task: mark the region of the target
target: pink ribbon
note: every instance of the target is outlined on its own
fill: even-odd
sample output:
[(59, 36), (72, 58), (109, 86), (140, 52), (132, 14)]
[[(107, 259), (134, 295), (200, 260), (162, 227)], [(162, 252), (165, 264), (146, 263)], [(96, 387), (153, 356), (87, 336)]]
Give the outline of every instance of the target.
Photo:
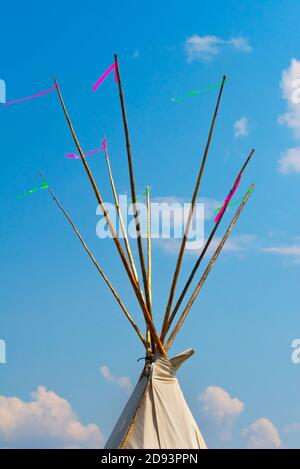
[[(102, 141), (102, 145), (101, 148), (93, 150), (90, 151), (84, 154), (84, 156), (88, 156), (107, 149), (106, 138), (105, 136)], [(66, 157), (72, 159), (80, 159), (81, 157), (81, 156), (76, 154), (72, 154), (68, 153), (67, 155), (66, 153)]]
[(221, 209), (218, 213), (215, 219), (215, 223), (219, 223), (218, 222), (222, 216), (226, 209), (231, 199), (235, 193), (238, 187), (241, 180), (241, 176), (240, 174), (238, 178), (236, 181), (232, 190), (225, 200), (223, 205)]
[(103, 74), (92, 87), (93, 91), (96, 91), (97, 89), (101, 84), (114, 69), (114, 79), (116, 83), (118, 80), (116, 67), (116, 63), (113, 63)]
[(55, 86), (47, 90), (41, 92), (37, 94), (26, 97), (16, 100), (4, 103), (2, 104), (5, 106), (6, 106), (17, 103), (28, 100), (37, 98), (50, 92), (58, 88), (56, 84)]

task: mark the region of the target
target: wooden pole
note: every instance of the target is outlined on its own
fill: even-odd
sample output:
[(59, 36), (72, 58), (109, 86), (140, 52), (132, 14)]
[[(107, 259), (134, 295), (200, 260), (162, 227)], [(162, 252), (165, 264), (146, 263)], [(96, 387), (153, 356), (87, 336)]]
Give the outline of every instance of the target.
[[(199, 267), (201, 262), (204, 257), (218, 227), (226, 211), (227, 207), (226, 205), (225, 209), (217, 223), (215, 224), (213, 229), (208, 239), (203, 248), (197, 261), (196, 262), (194, 267), (186, 283), (170, 317), (168, 324), (165, 330), (165, 335), (161, 337), (163, 343), (166, 334), (170, 327), (179, 308), (190, 285)], [(253, 148), (250, 153), (242, 167), (236, 179), (230, 192), (231, 193), (237, 182), (242, 175), (254, 152)]]
[(189, 230), (193, 215), (194, 209), (203, 173), (208, 153), (218, 111), (221, 98), (226, 78), (224, 74), (219, 92), (217, 101), (209, 132), (209, 133), (201, 164), (198, 175), (193, 195), (185, 229), (176, 265), (171, 286), (169, 297), (167, 305), (164, 319), (161, 333), (161, 337), (164, 338), (165, 337), (169, 319), (169, 317), (175, 293), (178, 278), (181, 266), (185, 248)]
[(232, 229), (239, 217), (241, 212), (247, 201), (254, 187), (254, 184), (252, 184), (249, 190), (243, 199), (225, 234), (212, 257), (198, 284), (175, 326), (166, 343), (165, 346), (166, 351), (168, 351), (172, 344), (175, 338), (183, 324), (204, 283), (215, 262), (221, 251)]
[(151, 215), (150, 194), (150, 190), (148, 185), (146, 188), (146, 193), (147, 215), (147, 256), (148, 262), (147, 277), (147, 281), (149, 296), (151, 302), (152, 304), (152, 291), (151, 293), (152, 287), (152, 263), (151, 242)]
[(109, 175), (110, 182), (117, 211), (124, 240), (125, 246), (132, 271), (136, 281), (138, 284), (138, 276), (131, 250), (126, 231), (124, 224), (122, 213), (120, 209), (118, 198), (113, 177), (107, 148), (106, 150), (105, 148), (105, 157)]
[(149, 311), (138, 286), (129, 266), (116, 232), (112, 224), (100, 193), (91, 172), (83, 152), (76, 135), (63, 100), (61, 92), (56, 79), (54, 79), (61, 105), (73, 138), (90, 181), (97, 199), (107, 223), (115, 243), (128, 276), (140, 305), (143, 312), (145, 321), (152, 333), (161, 355), (166, 356), (164, 348), (157, 332), (152, 321)]
[[(69, 223), (75, 232), (81, 243), (98, 271), (108, 286), (116, 300), (120, 306), (124, 313), (127, 318), (137, 333), (145, 348), (148, 348), (145, 340), (137, 325), (136, 325), (128, 311), (124, 305), (116, 291), (112, 285), (99, 265), (97, 261), (89, 249), (83, 238), (75, 225), (66, 211), (60, 203), (55, 195), (51, 189), (48, 184), (48, 190), (52, 197), (54, 201)], [(43, 181), (46, 182), (41, 174), (40, 175)]]
[[(146, 188), (146, 193), (147, 215), (147, 259), (148, 263), (147, 274), (147, 286), (149, 294), (151, 305), (151, 311), (152, 309), (152, 264), (151, 241), (151, 215), (150, 194), (150, 190), (148, 186)], [(147, 351), (147, 355), (148, 359), (151, 355), (151, 351), (150, 344), (151, 343), (153, 354), (155, 351), (155, 343), (151, 336), (149, 328), (147, 326), (146, 333), (146, 341), (148, 346)]]
[(136, 206), (136, 192), (134, 175), (132, 159), (130, 139), (127, 119), (125, 105), (124, 97), (119, 68), (117, 55), (115, 53), (114, 57), (115, 61), (115, 68), (117, 76), (121, 109), (122, 113), (123, 123), (125, 135), (127, 155), (129, 172), (130, 180), (133, 209), (137, 238), (137, 242), (140, 261), (143, 280), (144, 289), (146, 298), (146, 302), (148, 310), (151, 315), (151, 303), (147, 286), (147, 276), (144, 256), (143, 251), (141, 234), (140, 229), (140, 224), (138, 212)]

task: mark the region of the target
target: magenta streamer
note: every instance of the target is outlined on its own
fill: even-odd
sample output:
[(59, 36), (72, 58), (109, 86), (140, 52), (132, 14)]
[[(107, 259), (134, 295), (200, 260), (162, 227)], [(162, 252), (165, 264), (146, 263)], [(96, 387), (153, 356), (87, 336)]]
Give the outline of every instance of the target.
[(47, 90), (41, 92), (34, 95), (33, 95), (16, 100), (4, 103), (3, 104), (4, 106), (8, 106), (9, 105), (18, 103), (23, 101), (27, 101), (28, 100), (37, 98), (50, 92), (58, 88), (56, 84), (55, 86)]
[[(90, 151), (84, 154), (85, 157), (99, 152), (107, 149), (106, 140), (105, 136), (102, 141), (102, 145), (101, 148), (93, 150)], [(80, 159), (81, 157), (81, 156), (76, 154), (72, 154), (68, 153), (67, 155), (66, 153), (66, 157), (72, 159)]]
[(215, 219), (215, 223), (217, 223), (220, 219), (227, 207), (231, 199), (235, 193), (238, 187), (241, 180), (241, 175), (240, 175), (235, 183), (235, 184), (232, 190), (225, 200), (223, 205), (221, 209), (217, 215)]
[(114, 69), (114, 79), (116, 82), (118, 81), (116, 68), (116, 64), (114, 62), (103, 74), (92, 87), (93, 91), (96, 91), (97, 89), (101, 84)]

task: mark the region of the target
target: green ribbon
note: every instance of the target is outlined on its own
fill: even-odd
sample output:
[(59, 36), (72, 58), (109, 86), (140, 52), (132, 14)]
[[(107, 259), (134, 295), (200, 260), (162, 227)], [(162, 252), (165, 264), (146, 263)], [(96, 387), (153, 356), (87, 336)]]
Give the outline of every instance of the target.
[(220, 84), (216, 84), (218, 85), (211, 86), (211, 87), (196, 91), (192, 91), (186, 94), (179, 98), (171, 98), (171, 101), (176, 102), (182, 102), (185, 98), (202, 93), (219, 87), (222, 85)]
[(35, 188), (25, 192), (24, 194), (20, 195), (16, 195), (16, 198), (22, 198), (33, 193), (43, 189), (47, 189), (49, 187), (47, 183), (45, 182), (47, 181), (43, 181), (43, 185), (37, 188)]
[[(242, 201), (247, 194), (252, 192), (253, 191), (253, 187), (249, 189), (245, 195), (245, 196), (235, 201), (231, 202), (226, 206), (229, 206), (227, 207), (232, 206)], [(222, 209), (223, 205), (222, 206), (216, 209), (214, 213), (215, 215)]]
[[(136, 202), (137, 201), (145, 197), (147, 194), (149, 190), (148, 188), (146, 191), (146, 192), (136, 198)], [(131, 201), (126, 205), (129, 206), (134, 202)]]

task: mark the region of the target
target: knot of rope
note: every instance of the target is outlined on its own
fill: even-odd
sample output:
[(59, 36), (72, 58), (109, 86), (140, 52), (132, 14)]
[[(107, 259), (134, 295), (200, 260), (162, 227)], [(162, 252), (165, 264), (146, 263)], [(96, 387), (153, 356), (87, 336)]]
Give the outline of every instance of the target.
[(141, 357), (137, 359), (138, 362), (142, 360), (145, 360), (145, 362), (149, 361), (147, 362), (152, 363), (153, 361), (153, 356), (151, 355), (149, 356)]

